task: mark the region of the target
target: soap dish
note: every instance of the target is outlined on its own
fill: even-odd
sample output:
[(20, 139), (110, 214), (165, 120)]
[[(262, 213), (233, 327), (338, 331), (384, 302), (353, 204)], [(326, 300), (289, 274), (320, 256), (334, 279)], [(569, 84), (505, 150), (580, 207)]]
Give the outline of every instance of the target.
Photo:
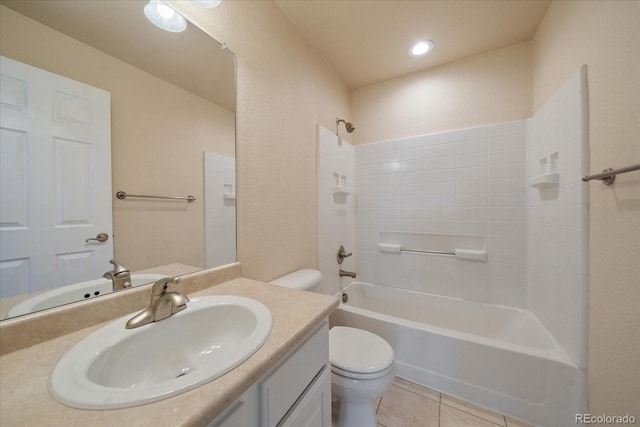
[(542, 174), (534, 176), (529, 179), (529, 184), (531, 187), (542, 188), (558, 185), (559, 181), (559, 173), (550, 173)]

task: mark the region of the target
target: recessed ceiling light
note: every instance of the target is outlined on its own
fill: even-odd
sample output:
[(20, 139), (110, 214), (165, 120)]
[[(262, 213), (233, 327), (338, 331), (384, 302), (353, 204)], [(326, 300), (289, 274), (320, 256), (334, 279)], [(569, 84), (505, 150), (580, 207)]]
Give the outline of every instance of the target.
[(155, 25), (164, 30), (172, 32), (181, 32), (185, 30), (187, 25), (185, 18), (174, 10), (174, 9), (159, 0), (151, 0), (144, 8), (145, 16)]
[(429, 40), (424, 40), (416, 43), (411, 46), (409, 50), (409, 55), (415, 57), (423, 56), (430, 52), (434, 46), (433, 42)]
[(204, 8), (214, 8), (218, 6), (221, 2), (221, 0), (190, 0), (194, 3)]

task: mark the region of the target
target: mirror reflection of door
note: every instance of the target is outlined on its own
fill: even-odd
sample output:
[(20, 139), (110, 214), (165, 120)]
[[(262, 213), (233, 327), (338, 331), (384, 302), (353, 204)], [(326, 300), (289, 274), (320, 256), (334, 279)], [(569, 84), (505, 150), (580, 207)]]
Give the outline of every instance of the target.
[[(111, 201), (111, 141), (110, 94), (102, 90), (1, 56), (2, 100), (0, 122), (1, 127), (0, 178), (0, 294), (3, 298), (25, 293), (44, 290), (101, 277), (104, 267), (113, 255)], [(110, 237), (107, 241), (92, 240), (100, 233), (106, 233)]]

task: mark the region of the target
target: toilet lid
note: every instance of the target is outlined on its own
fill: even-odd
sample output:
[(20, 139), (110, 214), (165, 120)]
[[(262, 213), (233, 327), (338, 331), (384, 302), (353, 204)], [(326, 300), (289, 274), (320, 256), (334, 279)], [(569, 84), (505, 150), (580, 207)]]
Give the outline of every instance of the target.
[(393, 365), (394, 359), (394, 352), (390, 345), (382, 338), (370, 332), (364, 330), (348, 327), (336, 326), (331, 329), (329, 333), (329, 356), (331, 365), (343, 371), (362, 374), (368, 374), (375, 373), (387, 370)]
[(310, 290), (314, 287), (319, 284), (322, 278), (322, 274), (320, 271), (312, 269), (301, 269), (280, 277), (269, 282), (270, 283), (278, 286), (302, 290)]

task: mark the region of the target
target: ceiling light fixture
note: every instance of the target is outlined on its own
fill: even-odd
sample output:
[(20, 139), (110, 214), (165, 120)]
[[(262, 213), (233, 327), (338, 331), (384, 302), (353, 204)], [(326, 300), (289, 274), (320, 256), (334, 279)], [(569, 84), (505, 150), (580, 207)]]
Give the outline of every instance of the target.
[(429, 40), (424, 40), (416, 43), (411, 46), (409, 50), (409, 55), (414, 57), (418, 57), (423, 56), (432, 51), (434, 46), (433, 42)]
[(221, 2), (221, 0), (190, 0), (194, 3), (201, 7), (206, 8), (214, 8), (218, 6)]
[(144, 8), (145, 16), (156, 26), (164, 30), (172, 32), (181, 32), (186, 29), (187, 23), (184, 17), (160, 0), (151, 0)]

